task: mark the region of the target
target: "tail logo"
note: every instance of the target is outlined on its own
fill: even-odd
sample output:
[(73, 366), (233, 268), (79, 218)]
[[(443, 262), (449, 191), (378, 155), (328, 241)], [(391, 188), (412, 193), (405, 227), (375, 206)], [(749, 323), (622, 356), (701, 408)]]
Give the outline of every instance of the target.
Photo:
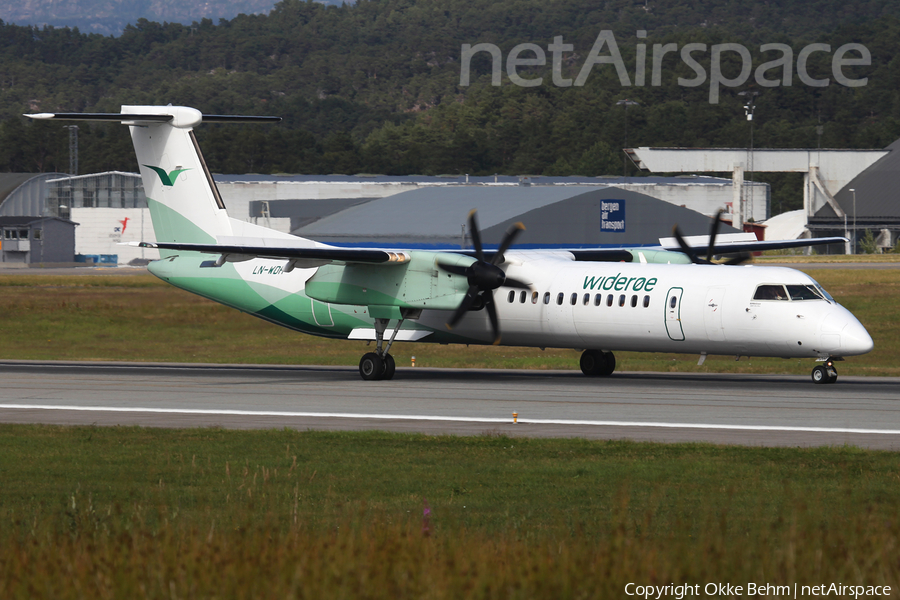
[(179, 174), (190, 169), (176, 169), (168, 173), (162, 168), (149, 165), (142, 165), (156, 172), (164, 186), (172, 187)]

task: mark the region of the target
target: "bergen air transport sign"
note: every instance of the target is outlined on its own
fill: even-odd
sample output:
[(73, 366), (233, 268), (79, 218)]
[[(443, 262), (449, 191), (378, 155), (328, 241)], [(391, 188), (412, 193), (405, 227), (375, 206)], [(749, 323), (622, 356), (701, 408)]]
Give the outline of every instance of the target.
[(625, 200), (619, 199), (612, 199), (608, 200), (601, 200), (601, 232), (613, 232), (624, 233), (626, 230), (625, 205)]

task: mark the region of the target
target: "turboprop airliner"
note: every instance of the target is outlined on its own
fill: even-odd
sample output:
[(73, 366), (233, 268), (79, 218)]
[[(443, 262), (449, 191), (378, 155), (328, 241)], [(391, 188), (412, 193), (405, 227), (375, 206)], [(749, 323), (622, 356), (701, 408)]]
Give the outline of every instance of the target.
[[(36, 119), (118, 121), (130, 127), (157, 242), (142, 244), (159, 249), (161, 258), (148, 266), (152, 274), (176, 286), (296, 331), (332, 338), (376, 341), (375, 350), (362, 356), (358, 370), (363, 380), (390, 380), (396, 367), (389, 350), (395, 341), (571, 348), (583, 350), (579, 364), (585, 376), (604, 377), (615, 371), (615, 351), (696, 353), (702, 362), (707, 355), (760, 356), (813, 359), (812, 381), (823, 384), (837, 381), (835, 361), (869, 352), (874, 345), (865, 327), (808, 275), (793, 269), (739, 264), (753, 251), (840, 241), (844, 238), (740, 243), (716, 248), (717, 216), (706, 245), (692, 246), (675, 229), (676, 246), (609, 250), (512, 250), (513, 241), (525, 226), (511, 225), (496, 250), (484, 251), (474, 210), (467, 218), (474, 248), (470, 251), (425, 251), (400, 248), (362, 249), (335, 247), (230, 218), (192, 130), (203, 122), (275, 122), (280, 118), (203, 114), (194, 108), (169, 106), (122, 106), (121, 113), (46, 113), (26, 116)], [(724, 264), (713, 264), (714, 254), (738, 255)]]

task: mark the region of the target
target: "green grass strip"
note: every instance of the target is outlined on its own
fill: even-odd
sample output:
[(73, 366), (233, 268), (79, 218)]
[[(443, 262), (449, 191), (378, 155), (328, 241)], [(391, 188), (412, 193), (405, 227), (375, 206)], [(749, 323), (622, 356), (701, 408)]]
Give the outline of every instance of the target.
[(93, 597), (563, 598), (624, 597), (624, 584), (701, 584), (713, 582), (819, 585), (833, 583), (898, 586), (900, 462), (897, 454), (851, 448), (747, 448), (694, 444), (661, 444), (513, 438), (489, 435), (461, 438), (370, 432), (227, 431), (216, 429), (179, 430), (0, 425), (0, 598)]

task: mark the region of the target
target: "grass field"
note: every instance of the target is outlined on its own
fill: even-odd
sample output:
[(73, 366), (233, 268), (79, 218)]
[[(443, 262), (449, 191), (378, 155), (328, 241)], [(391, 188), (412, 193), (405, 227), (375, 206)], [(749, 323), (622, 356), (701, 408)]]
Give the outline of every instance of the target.
[[(24, 426), (0, 425), (0, 598), (623, 598), (626, 584), (655, 585), (725, 583), (744, 586), (734, 597), (747, 597), (747, 584), (892, 586), (892, 598), (900, 588), (900, 462), (898, 454), (846, 448), (754, 448), (506, 438), (491, 434), (462, 438), (394, 434)], [(0, 358), (36, 359), (355, 364), (365, 345), (299, 335), (165, 285), (149, 275), (0, 275)], [(875, 340), (875, 352), (842, 364), (841, 374), (900, 375), (894, 358), (898, 346), (900, 270), (816, 270), (812, 275), (862, 320)], [(401, 366), (414, 354), (419, 365), (577, 369), (576, 351), (402, 344), (393, 352)], [(697, 368), (695, 356), (618, 354), (621, 369), (809, 373), (808, 361), (713, 359)]]
[[(174, 288), (149, 275), (90, 275), (68, 276), (30, 275), (0, 275), (0, 329), (5, 343), (0, 344), (0, 359), (95, 360), (354, 365), (366, 350), (365, 342), (335, 341), (295, 333)], [(867, 328), (875, 341), (875, 350), (867, 356), (852, 358), (840, 365), (841, 375), (900, 375), (897, 359), (900, 343), (900, 270), (828, 270), (809, 271), (843, 304), (853, 312)], [(409, 365), (414, 355), (418, 366), (551, 369), (577, 369), (579, 354), (573, 350), (502, 347), (474, 347), (399, 343), (391, 350), (399, 366)], [(710, 357), (703, 366), (696, 366), (698, 356), (617, 352), (618, 369), (629, 371), (663, 371), (809, 374), (812, 361), (752, 358), (735, 362), (733, 357)]]
[(239, 598), (619, 598), (628, 582), (644, 585), (731, 583), (891, 585), (895, 596), (900, 580), (898, 501), (900, 465), (896, 454), (843, 448), (741, 448), (691, 444), (670, 445), (510, 438), (490, 435), (462, 438), (376, 433), (338, 433), (279, 431), (166, 430), (0, 426), (0, 566), (0, 598)]

